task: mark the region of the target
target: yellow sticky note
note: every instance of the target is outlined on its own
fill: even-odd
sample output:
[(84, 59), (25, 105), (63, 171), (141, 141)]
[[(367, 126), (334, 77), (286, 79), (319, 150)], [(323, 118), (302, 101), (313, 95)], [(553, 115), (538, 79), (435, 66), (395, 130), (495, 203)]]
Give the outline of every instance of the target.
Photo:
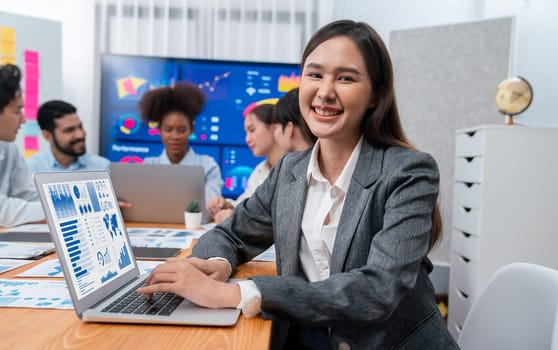
[(11, 56), (15, 56), (16, 54), (15, 43), (10, 41), (0, 41), (0, 54), (2, 55)]
[(11, 27), (0, 26), (0, 40), (3, 41), (8, 41), (15, 42), (15, 28)]
[(35, 154), (36, 152), (37, 154), (37, 150), (36, 149), (34, 150), (24, 150), (24, 158), (28, 158)]
[(16, 61), (15, 56), (1, 56), (0, 59), (0, 64), (16, 64)]

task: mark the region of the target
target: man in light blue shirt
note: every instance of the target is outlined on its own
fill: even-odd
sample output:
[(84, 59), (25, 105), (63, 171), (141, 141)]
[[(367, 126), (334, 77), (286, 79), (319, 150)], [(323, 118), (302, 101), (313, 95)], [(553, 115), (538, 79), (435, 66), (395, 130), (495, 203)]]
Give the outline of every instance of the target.
[(11, 226), (19, 224), (44, 220), (44, 213), (38, 198), (38, 194), (33, 184), (29, 170), (14, 141), (19, 128), (25, 121), (22, 111), (23, 103), (20, 84), (21, 72), (17, 66), (10, 64), (0, 65), (0, 226)]
[(81, 121), (74, 106), (66, 102), (58, 100), (52, 100), (41, 105), (38, 111), (37, 120), (42, 132), (43, 137), (50, 143), (50, 148), (34, 155), (27, 160), (30, 168), (32, 172), (43, 171), (74, 171), (105, 170), (109, 169), (110, 161), (106, 158), (91, 154), (86, 153), (85, 138), (86, 134)]

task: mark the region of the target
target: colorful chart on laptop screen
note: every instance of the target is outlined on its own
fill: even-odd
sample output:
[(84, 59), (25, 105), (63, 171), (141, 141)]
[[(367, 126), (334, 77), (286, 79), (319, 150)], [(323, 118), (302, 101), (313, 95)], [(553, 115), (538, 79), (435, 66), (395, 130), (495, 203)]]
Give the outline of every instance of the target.
[(134, 268), (130, 254), (131, 248), (124, 236), (123, 224), (118, 213), (118, 204), (114, 196), (108, 179), (98, 179), (100, 180), (68, 182), (43, 185), (47, 198), (49, 208), (54, 213), (53, 217), (56, 229), (63, 238), (62, 244), (63, 254), (62, 258), (66, 260), (71, 268), (71, 278), (79, 287), (77, 292), (79, 300), (115, 277)]

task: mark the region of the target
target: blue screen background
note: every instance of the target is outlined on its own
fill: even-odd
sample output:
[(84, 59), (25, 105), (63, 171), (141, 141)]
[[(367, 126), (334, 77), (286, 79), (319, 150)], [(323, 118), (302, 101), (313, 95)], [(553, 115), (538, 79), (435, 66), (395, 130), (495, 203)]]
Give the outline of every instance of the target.
[(187, 81), (200, 87), (206, 95), (206, 103), (203, 110), (196, 118), (194, 132), (190, 138), (189, 143), (196, 153), (211, 155), (220, 166), (224, 182), (223, 195), (230, 198), (235, 198), (244, 191), (245, 183), (252, 170), (264, 158), (255, 158), (245, 143), (245, 133), (243, 128), (244, 112), (258, 104), (269, 102), (273, 103), (288, 91), (298, 85), (300, 74), (299, 66), (294, 64), (201, 60), (119, 55), (103, 55), (101, 71), (101, 133), (100, 138), (101, 154), (114, 162), (131, 162), (142, 163), (145, 157), (158, 155), (164, 150), (156, 125), (147, 125), (142, 122), (139, 113), (138, 103), (144, 93), (154, 88), (171, 85), (178, 81)]

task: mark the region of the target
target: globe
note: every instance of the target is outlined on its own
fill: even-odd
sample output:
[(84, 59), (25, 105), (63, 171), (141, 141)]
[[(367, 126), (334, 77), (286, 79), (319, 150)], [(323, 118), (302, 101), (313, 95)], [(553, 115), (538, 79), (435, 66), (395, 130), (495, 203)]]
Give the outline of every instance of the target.
[(513, 124), (512, 117), (526, 110), (531, 103), (533, 94), (530, 83), (525, 79), (521, 77), (513, 77), (504, 80), (498, 84), (495, 100), (496, 105), (501, 113), (509, 116), (508, 123)]

